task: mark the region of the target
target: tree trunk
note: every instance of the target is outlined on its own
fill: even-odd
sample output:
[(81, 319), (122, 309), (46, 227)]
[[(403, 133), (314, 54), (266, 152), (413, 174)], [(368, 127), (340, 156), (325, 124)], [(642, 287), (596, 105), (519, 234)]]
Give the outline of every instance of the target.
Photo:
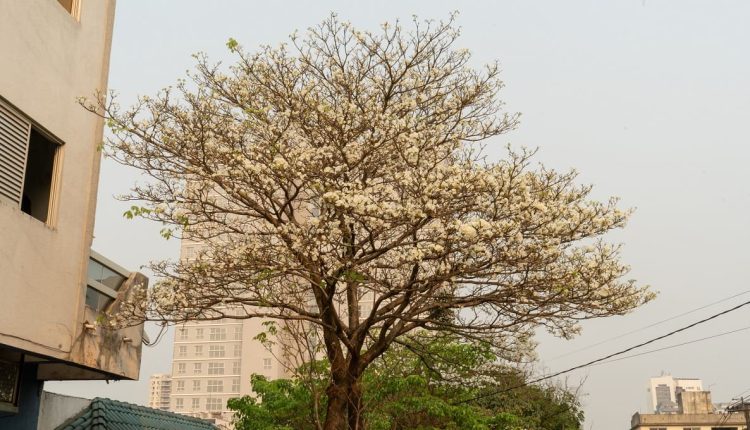
[(326, 390), (328, 403), (325, 421), (323, 426), (324, 430), (348, 430), (347, 409), (348, 411), (348, 388), (345, 383), (337, 382), (335, 377), (328, 386)]
[(339, 371), (332, 371), (332, 379), (326, 390), (328, 401), (327, 411), (324, 426), (324, 430), (364, 430), (364, 420), (361, 413), (362, 409), (362, 386), (360, 378), (361, 373), (357, 371), (348, 370), (357, 367), (351, 365), (346, 370), (336, 369)]

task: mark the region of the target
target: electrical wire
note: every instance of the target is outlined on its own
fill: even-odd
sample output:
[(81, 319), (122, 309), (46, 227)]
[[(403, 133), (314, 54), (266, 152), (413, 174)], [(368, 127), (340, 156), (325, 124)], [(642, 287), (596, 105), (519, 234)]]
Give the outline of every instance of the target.
[(606, 361), (614, 357), (622, 355), (636, 349), (650, 344), (690, 329), (694, 327), (717, 318), (746, 306), (750, 304), (749, 300), (738, 305), (685, 326), (662, 335), (637, 344), (632, 346), (585, 363), (578, 365), (541, 377), (513, 386), (507, 388), (486, 393), (467, 399), (456, 402), (456, 404), (461, 404), (500, 394), (529, 385), (544, 381), (573, 371), (592, 366), (592, 365)]
[[(695, 343), (720, 337), (727, 335), (749, 330), (750, 330), (750, 326), (742, 328), (720, 333), (713, 335), (676, 344), (671, 345), (664, 347), (622, 357), (594, 364), (593, 366), (597, 366), (624, 360), (662, 351), (671, 349)], [(745, 393), (743, 391), (740, 395)], [(750, 391), (749, 389), (745, 391)]]
[(699, 307), (647, 325), (598, 342), (569, 352), (558, 355), (546, 360), (547, 361), (552, 361), (581, 352), (612, 341), (620, 339), (627, 336), (647, 329), (681, 317), (707, 308), (727, 301), (745, 294), (750, 293), (750, 290), (746, 290), (739, 293)]

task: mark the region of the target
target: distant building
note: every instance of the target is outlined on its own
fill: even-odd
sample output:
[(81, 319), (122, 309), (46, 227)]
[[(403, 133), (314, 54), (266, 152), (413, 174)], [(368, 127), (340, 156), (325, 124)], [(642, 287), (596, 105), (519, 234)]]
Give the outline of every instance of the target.
[(149, 399), (148, 406), (152, 408), (163, 410), (169, 410), (170, 406), (171, 385), (172, 383), (170, 374), (155, 374), (150, 377), (149, 388)]
[(743, 416), (740, 414), (645, 414), (635, 413), (631, 420), (631, 430), (747, 430)]
[(678, 395), (685, 391), (703, 391), (701, 380), (696, 378), (675, 378), (670, 375), (664, 375), (651, 378), (649, 382), (649, 389), (651, 410), (655, 413), (660, 414), (679, 413), (678, 399)]
[(112, 330), (105, 326), (105, 313), (114, 314), (133, 289), (148, 282), (143, 275), (131, 272), (91, 250), (101, 154), (97, 149), (102, 140), (104, 120), (79, 106), (75, 98), (106, 90), (115, 6), (115, 0), (10, 0), (0, 2), (0, 212), (0, 368), (0, 429), (37, 430), (43, 384), (47, 380), (102, 380), (139, 379), (143, 326)]
[(252, 338), (264, 330), (259, 320), (240, 320), (225, 319), (214, 321), (202, 321), (190, 322), (177, 327), (174, 344), (170, 411), (201, 417), (230, 417), (227, 405), (228, 399), (251, 394), (250, 379), (251, 374), (259, 374), (274, 379), (288, 376), (285, 367), (258, 341)]

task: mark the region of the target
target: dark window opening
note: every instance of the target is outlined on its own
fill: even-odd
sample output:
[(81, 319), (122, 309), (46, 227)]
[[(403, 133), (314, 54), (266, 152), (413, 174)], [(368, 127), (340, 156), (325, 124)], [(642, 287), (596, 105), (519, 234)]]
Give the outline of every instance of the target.
[(71, 14), (75, 13), (74, 12), (74, 0), (58, 0), (59, 4), (67, 11)]
[(15, 359), (11, 359), (10, 354), (4, 354), (0, 350), (0, 412), (6, 412), (12, 410), (7, 408), (12, 407), (17, 405), (18, 391), (18, 387), (20, 379), (20, 358)]
[(22, 211), (43, 222), (47, 222), (51, 198), (55, 156), (58, 145), (33, 128), (30, 135), (21, 207)]

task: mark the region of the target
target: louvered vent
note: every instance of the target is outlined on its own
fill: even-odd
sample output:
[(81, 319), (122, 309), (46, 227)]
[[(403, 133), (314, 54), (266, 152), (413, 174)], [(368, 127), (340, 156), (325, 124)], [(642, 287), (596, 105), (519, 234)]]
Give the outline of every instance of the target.
[(13, 108), (0, 99), (0, 197), (9, 200), (17, 205), (21, 204), (29, 137), (31, 124)]

